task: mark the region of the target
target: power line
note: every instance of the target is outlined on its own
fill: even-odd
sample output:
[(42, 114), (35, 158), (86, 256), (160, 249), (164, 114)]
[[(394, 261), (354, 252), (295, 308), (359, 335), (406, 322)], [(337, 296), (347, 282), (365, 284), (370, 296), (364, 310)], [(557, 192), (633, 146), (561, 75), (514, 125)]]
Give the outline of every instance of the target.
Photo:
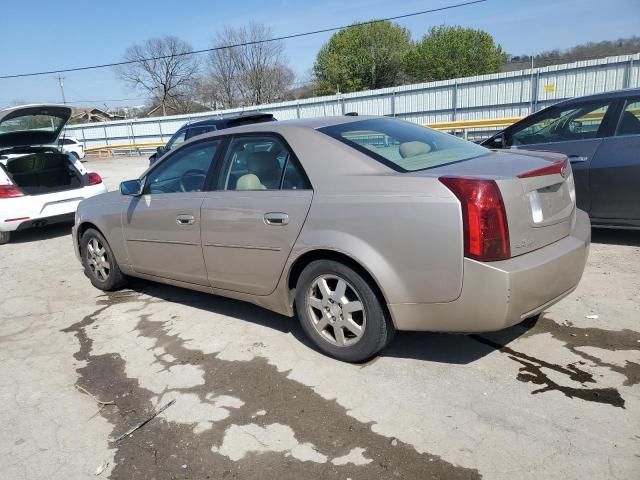
[(416, 16), (443, 11), (470, 5), (482, 3), (489, 0), (474, 0), (447, 6), (405, 14), (390, 17), (334, 27), (288, 35), (267, 39), (209, 48), (168, 55), (153, 57), (142, 59), (71, 68), (29, 73), (2, 75), (0, 79), (5, 79), (55, 74), (81, 71), (125, 65), (153, 60), (158, 60), (180, 56), (185, 56), (257, 44), (285, 40), (340, 30), (355, 25), (366, 25), (401, 19)]
[(68, 103), (97, 103), (109, 102), (132, 101), (143, 101), (147, 99), (143, 97), (137, 97), (135, 98), (131, 98), (109, 99), (87, 100), (69, 100)]
[[(141, 97), (136, 98), (107, 99), (91, 100), (67, 100), (65, 104), (69, 105), (98, 104), (103, 104), (106, 102), (114, 102), (137, 101), (144, 102), (148, 99)], [(4, 108), (8, 108), (14, 106), (22, 104), (57, 104), (61, 102), (58, 100), (52, 100), (48, 101), (42, 101), (22, 102), (18, 103), (14, 101), (0, 101), (0, 107)], [(121, 106), (116, 108), (122, 108)]]

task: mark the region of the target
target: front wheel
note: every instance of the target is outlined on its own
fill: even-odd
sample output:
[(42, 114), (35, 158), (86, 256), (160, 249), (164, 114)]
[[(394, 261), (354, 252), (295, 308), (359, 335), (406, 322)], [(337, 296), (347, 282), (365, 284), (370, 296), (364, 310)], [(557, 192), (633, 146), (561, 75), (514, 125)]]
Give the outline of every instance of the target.
[(99, 289), (105, 291), (111, 291), (121, 289), (126, 283), (126, 278), (120, 270), (114, 255), (106, 240), (101, 233), (94, 229), (88, 229), (82, 236), (80, 244), (82, 260), (85, 272), (94, 286)]
[(372, 287), (366, 279), (353, 269), (339, 262), (327, 260), (319, 260), (310, 263), (301, 274), (296, 286), (296, 310), (302, 326), (306, 334), (321, 351), (337, 359), (349, 362), (361, 362), (370, 358), (380, 351), (392, 338), (395, 330)]
[(6, 244), (9, 243), (11, 235), (11, 233), (9, 232), (0, 232), (0, 245)]

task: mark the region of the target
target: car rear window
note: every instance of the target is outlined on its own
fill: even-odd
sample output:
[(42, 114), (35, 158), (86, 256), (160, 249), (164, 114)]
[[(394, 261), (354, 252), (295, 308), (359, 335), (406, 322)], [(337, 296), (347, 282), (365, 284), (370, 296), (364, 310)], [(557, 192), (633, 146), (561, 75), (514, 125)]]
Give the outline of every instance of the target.
[(488, 149), (451, 135), (440, 132), (408, 122), (392, 119), (372, 119), (346, 123), (319, 128), (319, 131), (332, 137), (379, 161), (397, 171), (407, 172), (427, 169), (471, 159), (489, 153)]
[(32, 115), (22, 115), (0, 121), (0, 133), (4, 133), (35, 130), (48, 131), (54, 132), (62, 127), (66, 120), (52, 115), (37, 114)]

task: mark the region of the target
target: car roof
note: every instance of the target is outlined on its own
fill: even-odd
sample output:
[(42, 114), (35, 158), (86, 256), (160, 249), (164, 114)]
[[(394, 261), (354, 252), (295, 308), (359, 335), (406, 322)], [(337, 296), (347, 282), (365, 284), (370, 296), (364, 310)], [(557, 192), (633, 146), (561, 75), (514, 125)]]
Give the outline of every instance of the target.
[(570, 104), (574, 102), (580, 102), (592, 100), (595, 101), (599, 100), (603, 100), (613, 98), (622, 98), (630, 96), (640, 96), (640, 88), (631, 88), (614, 91), (601, 93), (578, 97), (573, 98), (561, 101), (553, 105), (562, 106)]
[(391, 118), (393, 117), (371, 116), (333, 116), (329, 117), (321, 117), (302, 119), (287, 120), (275, 122), (267, 122), (243, 125), (205, 134), (204, 136), (219, 136), (239, 133), (262, 132), (279, 132), (294, 129), (306, 129), (313, 130), (329, 126), (355, 122), (365, 120)]

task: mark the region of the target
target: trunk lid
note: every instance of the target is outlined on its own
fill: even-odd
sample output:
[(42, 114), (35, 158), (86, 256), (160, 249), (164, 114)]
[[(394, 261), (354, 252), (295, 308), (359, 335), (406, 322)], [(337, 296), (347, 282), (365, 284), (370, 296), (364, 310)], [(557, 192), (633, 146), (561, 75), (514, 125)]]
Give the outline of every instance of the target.
[(64, 105), (36, 104), (13, 107), (0, 111), (0, 149), (15, 147), (45, 145), (55, 143), (61, 131), (71, 116), (73, 111), (71, 107)]
[(423, 171), (411, 173), (410, 175), (447, 176), (455, 176), (494, 180), (498, 186), (504, 202), (508, 226), (511, 255), (513, 257), (538, 249), (562, 239), (570, 234), (575, 215), (575, 191), (570, 164), (565, 156), (557, 153), (516, 150), (517, 151), (498, 151), (469, 160)]

